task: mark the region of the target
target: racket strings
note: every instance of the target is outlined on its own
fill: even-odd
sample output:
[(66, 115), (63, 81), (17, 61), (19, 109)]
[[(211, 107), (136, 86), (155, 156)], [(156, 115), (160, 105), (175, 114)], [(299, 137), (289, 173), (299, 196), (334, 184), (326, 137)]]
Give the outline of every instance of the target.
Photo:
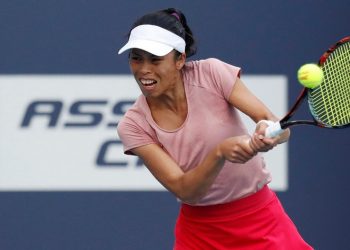
[[(346, 68), (343, 68), (349, 58), (346, 54), (345, 46), (341, 46), (333, 53), (330, 56), (324, 67), (325, 73), (329, 72), (330, 73), (328, 77), (325, 81), (330, 83), (326, 86), (330, 86), (326, 91), (325, 96), (327, 96), (327, 110), (328, 118), (331, 122), (331, 125), (341, 125), (350, 122), (346, 120), (349, 116), (347, 112), (350, 110), (349, 105), (350, 96), (346, 93), (350, 93), (349, 88), (349, 84), (344, 85), (343, 82), (348, 83), (350, 82), (348, 78), (349, 74), (348, 71), (346, 75)], [(347, 69), (349, 69), (349, 63)]]
[(309, 91), (309, 104), (312, 112), (315, 119), (327, 126), (342, 126), (350, 123), (350, 42), (345, 42), (345, 43), (336, 48), (328, 57), (325, 61), (323, 65), (321, 65), (324, 73), (324, 81), (318, 88)]

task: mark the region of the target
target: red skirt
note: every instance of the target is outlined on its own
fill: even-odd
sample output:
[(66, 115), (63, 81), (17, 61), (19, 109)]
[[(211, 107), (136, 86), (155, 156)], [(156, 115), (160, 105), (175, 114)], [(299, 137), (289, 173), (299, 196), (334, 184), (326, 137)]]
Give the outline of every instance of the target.
[(205, 206), (193, 206), (182, 204), (175, 228), (175, 243), (174, 250), (260, 250), (309, 250), (313, 248), (306, 243), (301, 237), (293, 223), (285, 212), (276, 195), (267, 186), (258, 192), (250, 196), (225, 204)]

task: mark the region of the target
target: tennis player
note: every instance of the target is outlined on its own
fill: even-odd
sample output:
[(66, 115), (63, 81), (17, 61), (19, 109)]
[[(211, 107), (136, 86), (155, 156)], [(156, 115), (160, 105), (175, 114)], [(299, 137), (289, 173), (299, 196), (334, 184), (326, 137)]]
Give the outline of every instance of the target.
[[(196, 53), (196, 43), (182, 11), (171, 8), (144, 15), (134, 23), (129, 34), (128, 42), (119, 50), (119, 54), (128, 50), (130, 69), (142, 92), (134, 104), (126, 113), (118, 125), (118, 133), (123, 143), (125, 153), (139, 156), (153, 175), (164, 187), (175, 195), (182, 204), (176, 224), (174, 250), (204, 250), (208, 249), (223, 250), (255, 250), (280, 249), (301, 250), (312, 249), (302, 238), (293, 223), (283, 209), (276, 195), (267, 187), (272, 178), (259, 152), (265, 152), (289, 139), (289, 129), (274, 139), (263, 137), (267, 124), (260, 120), (278, 120), (267, 107), (247, 89), (240, 79), (240, 68), (213, 58), (195, 61), (185, 60)], [(239, 109), (257, 123), (256, 129), (253, 135), (249, 135), (238, 114)]]

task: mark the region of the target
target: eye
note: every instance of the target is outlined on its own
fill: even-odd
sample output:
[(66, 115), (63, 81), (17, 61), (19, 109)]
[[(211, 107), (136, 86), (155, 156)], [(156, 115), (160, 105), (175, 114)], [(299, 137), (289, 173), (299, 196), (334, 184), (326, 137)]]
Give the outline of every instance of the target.
[(129, 60), (134, 62), (138, 62), (142, 61), (143, 57), (137, 53), (131, 52), (129, 55)]
[(150, 58), (152, 63), (156, 63), (154, 64), (161, 62), (163, 59), (163, 57), (154, 56)]
[(138, 62), (142, 60), (142, 57), (137, 55), (130, 55), (129, 59), (132, 61)]

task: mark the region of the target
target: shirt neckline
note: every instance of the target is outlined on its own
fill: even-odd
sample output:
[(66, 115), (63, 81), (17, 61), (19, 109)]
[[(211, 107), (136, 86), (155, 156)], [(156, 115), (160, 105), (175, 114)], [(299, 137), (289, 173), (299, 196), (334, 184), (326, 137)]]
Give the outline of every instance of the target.
[(148, 104), (145, 96), (143, 94), (142, 97), (142, 101), (145, 108), (146, 115), (146, 119), (148, 122), (150, 124), (160, 130), (164, 132), (171, 133), (175, 133), (181, 130), (186, 124), (189, 118), (190, 110), (191, 109), (189, 100), (188, 95), (189, 93), (188, 88), (188, 84), (186, 84), (186, 77), (185, 72), (186, 71), (182, 70), (183, 82), (185, 92), (185, 96), (187, 104), (187, 114), (185, 119), (183, 123), (177, 128), (173, 130), (168, 130), (161, 127), (154, 121), (151, 111)]

